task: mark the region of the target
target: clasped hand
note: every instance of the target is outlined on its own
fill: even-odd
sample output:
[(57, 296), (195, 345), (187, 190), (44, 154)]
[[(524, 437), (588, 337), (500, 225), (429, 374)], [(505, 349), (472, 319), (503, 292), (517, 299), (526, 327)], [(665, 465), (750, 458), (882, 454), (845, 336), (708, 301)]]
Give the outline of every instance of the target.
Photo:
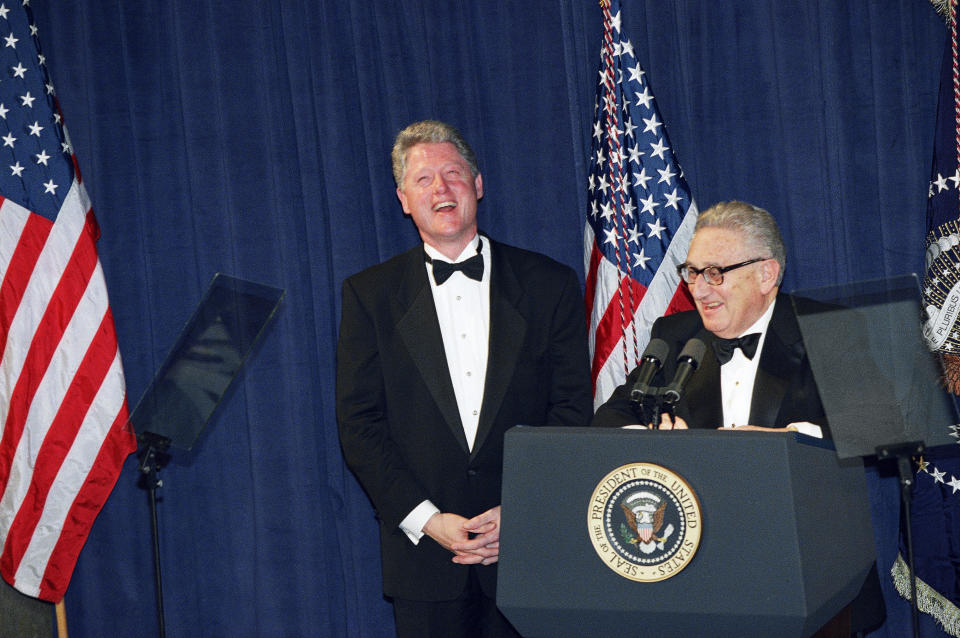
[(497, 506), (471, 519), (453, 513), (437, 513), (432, 516), (424, 527), (423, 531), (446, 549), (454, 553), (452, 561), (459, 564), (480, 564), (487, 565), (497, 562), (499, 555), (500, 517), (500, 506)]

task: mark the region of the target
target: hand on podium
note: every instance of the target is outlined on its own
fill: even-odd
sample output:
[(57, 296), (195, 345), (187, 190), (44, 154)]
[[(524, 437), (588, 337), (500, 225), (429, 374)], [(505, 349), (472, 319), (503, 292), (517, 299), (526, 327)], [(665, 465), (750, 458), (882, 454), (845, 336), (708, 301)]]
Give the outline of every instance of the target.
[(660, 424), (656, 427), (651, 427), (651, 425), (634, 424), (623, 426), (623, 429), (648, 429), (671, 430), (685, 430), (689, 428), (686, 423), (681, 417), (671, 417), (668, 413), (664, 412), (661, 416)]
[(661, 419), (658, 430), (684, 430), (688, 429), (688, 426), (684, 419), (680, 417), (673, 417), (666, 413), (661, 414)]

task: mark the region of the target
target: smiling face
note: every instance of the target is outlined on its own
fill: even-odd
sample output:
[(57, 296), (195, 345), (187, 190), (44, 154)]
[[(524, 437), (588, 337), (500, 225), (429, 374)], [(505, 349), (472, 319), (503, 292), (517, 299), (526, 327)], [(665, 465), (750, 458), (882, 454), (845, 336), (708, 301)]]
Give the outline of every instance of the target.
[[(707, 330), (722, 338), (734, 338), (739, 336), (761, 317), (776, 296), (779, 265), (775, 260), (769, 259), (725, 272), (723, 283), (717, 286), (707, 284), (703, 276), (699, 275), (690, 287), (697, 309)], [(698, 269), (714, 266), (724, 267), (758, 257), (768, 257), (762, 250), (747, 242), (745, 235), (741, 231), (718, 227), (705, 227), (696, 231), (688, 250), (687, 263)]]
[(483, 194), (481, 174), (473, 176), (469, 165), (458, 152), (452, 143), (419, 143), (409, 149), (406, 156), (405, 171), (402, 183), (396, 190), (405, 214), (411, 216), (423, 241), (451, 259), (455, 259), (477, 233), (477, 203)]

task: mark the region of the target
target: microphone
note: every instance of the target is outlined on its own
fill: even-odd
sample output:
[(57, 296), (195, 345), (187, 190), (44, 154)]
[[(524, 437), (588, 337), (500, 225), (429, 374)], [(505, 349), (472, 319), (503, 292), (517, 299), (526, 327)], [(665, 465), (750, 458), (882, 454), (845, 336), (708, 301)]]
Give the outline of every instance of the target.
[(657, 338), (650, 341), (641, 358), (640, 369), (637, 379), (630, 393), (630, 400), (634, 402), (640, 402), (650, 391), (650, 383), (661, 367), (669, 352), (669, 345), (663, 340)]
[(664, 390), (661, 396), (664, 402), (671, 405), (675, 404), (680, 400), (685, 386), (692, 374), (697, 370), (706, 350), (705, 344), (700, 339), (694, 338), (687, 342), (677, 359), (677, 368), (672, 381)]

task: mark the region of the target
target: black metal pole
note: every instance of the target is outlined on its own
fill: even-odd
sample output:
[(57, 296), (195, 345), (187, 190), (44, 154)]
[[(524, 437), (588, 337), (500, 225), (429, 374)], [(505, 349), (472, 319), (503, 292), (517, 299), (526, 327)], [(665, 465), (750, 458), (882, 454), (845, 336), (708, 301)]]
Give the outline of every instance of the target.
[(900, 492), (905, 529), (905, 541), (907, 546), (908, 564), (910, 575), (912, 634), (914, 638), (919, 638), (919, 612), (916, 587), (916, 576), (914, 560), (914, 553), (910, 515), (910, 505), (914, 479), (911, 463), (911, 458), (924, 452), (926, 447), (921, 440), (892, 446), (880, 446), (876, 448), (878, 459), (896, 459), (900, 485)]
[(149, 496), (152, 530), (156, 595), (158, 628), (160, 638), (165, 638), (165, 624), (162, 579), (159, 538), (158, 521), (156, 499), (156, 488), (161, 485), (161, 481), (156, 477), (156, 470), (154, 469), (149, 490)]
[(914, 559), (914, 551), (912, 535), (912, 528), (910, 507), (913, 482), (912, 470), (909, 457), (900, 455), (898, 459), (898, 465), (901, 489), (901, 499), (903, 507), (905, 533), (908, 557), (908, 564), (910, 575), (911, 606), (912, 624), (914, 638), (919, 638), (919, 612), (917, 596), (916, 575)]
[(162, 486), (162, 481), (159, 477), (159, 471), (169, 459), (166, 452), (171, 442), (169, 438), (146, 432), (138, 436), (138, 441), (144, 446), (140, 454), (140, 468), (142, 485), (147, 488), (150, 509), (154, 562), (154, 569), (156, 593), (157, 615), (159, 638), (165, 638), (165, 622), (160, 547), (156, 490)]

